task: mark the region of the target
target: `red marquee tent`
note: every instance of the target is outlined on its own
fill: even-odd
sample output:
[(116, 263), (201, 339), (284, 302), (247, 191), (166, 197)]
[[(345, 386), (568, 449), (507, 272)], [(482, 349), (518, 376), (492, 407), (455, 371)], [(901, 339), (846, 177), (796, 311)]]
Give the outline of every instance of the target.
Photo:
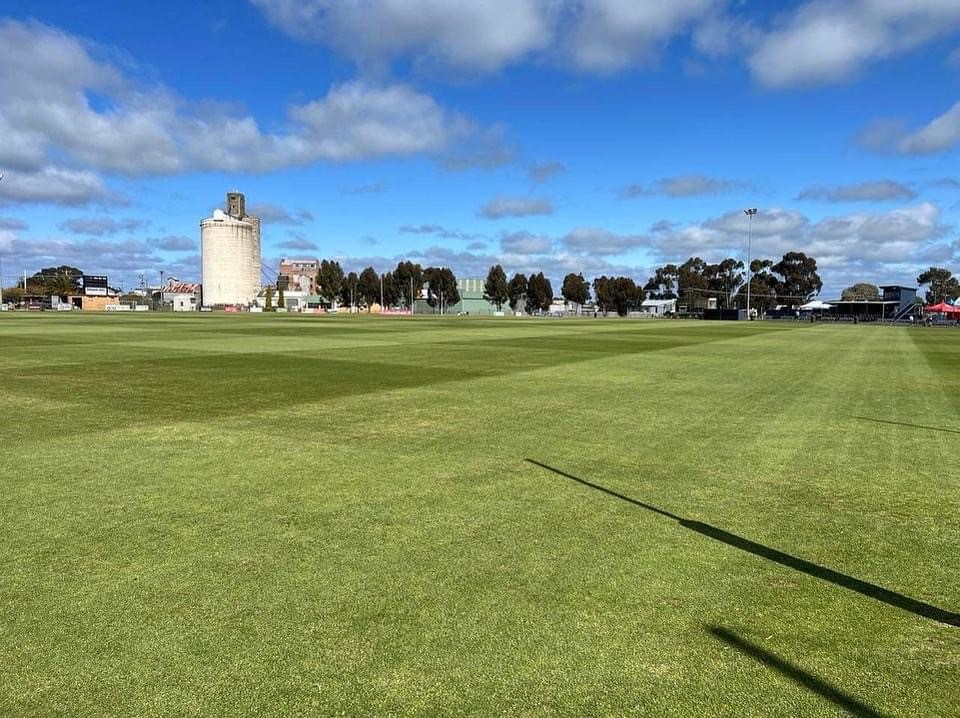
[(950, 305), (943, 302), (925, 307), (925, 312), (931, 313), (960, 314), (960, 306)]

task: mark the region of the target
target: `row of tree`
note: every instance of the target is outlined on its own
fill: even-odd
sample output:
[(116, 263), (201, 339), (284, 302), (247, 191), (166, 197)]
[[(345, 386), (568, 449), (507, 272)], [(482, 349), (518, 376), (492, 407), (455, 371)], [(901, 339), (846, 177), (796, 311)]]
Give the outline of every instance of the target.
[(746, 307), (748, 288), (752, 307), (763, 309), (779, 304), (796, 304), (805, 302), (820, 292), (822, 285), (815, 259), (802, 252), (787, 252), (777, 264), (768, 259), (758, 259), (751, 262), (749, 288), (744, 263), (732, 257), (711, 265), (699, 257), (692, 257), (680, 265), (668, 264), (658, 268), (644, 287), (651, 297), (661, 299), (679, 298), (694, 307), (710, 298), (715, 298), (721, 307)]
[(456, 278), (451, 269), (444, 267), (430, 267), (423, 269), (419, 264), (402, 260), (393, 271), (382, 273), (369, 266), (358, 272), (345, 273), (338, 261), (323, 259), (316, 277), (317, 293), (327, 302), (352, 306), (365, 305), (400, 306), (411, 307), (425, 285), (427, 289), (427, 301), (431, 306), (443, 308), (461, 301)]
[[(567, 303), (581, 307), (589, 302), (592, 295), (599, 309), (624, 315), (639, 308), (646, 296), (659, 299), (680, 298), (691, 306), (700, 306), (713, 296), (722, 307), (746, 306), (746, 275), (743, 262), (730, 257), (712, 265), (698, 257), (692, 257), (680, 265), (668, 264), (658, 268), (643, 287), (627, 276), (599, 276), (590, 284), (581, 273), (569, 273), (564, 277), (560, 294)], [(338, 261), (323, 259), (316, 280), (319, 293), (326, 301), (352, 305), (411, 306), (423, 287), (427, 288), (427, 302), (434, 307), (445, 307), (460, 301), (456, 278), (449, 268), (423, 267), (410, 261), (401, 261), (392, 272), (378, 273), (372, 266), (346, 275)], [(823, 288), (815, 260), (800, 252), (788, 252), (778, 263), (766, 259), (753, 260), (750, 288), (752, 306), (762, 309), (778, 304), (793, 304), (808, 300)], [(489, 268), (482, 295), (500, 311), (506, 304), (512, 311), (541, 312), (549, 308), (554, 298), (552, 283), (541, 271), (527, 276), (518, 272), (509, 279), (501, 264)]]
[(550, 280), (541, 272), (533, 274), (528, 277), (518, 272), (508, 281), (502, 266), (498, 264), (491, 267), (484, 284), (483, 298), (497, 306), (498, 311), (502, 310), (503, 305), (508, 303), (513, 311), (526, 310), (529, 314), (547, 310), (552, 303), (554, 295)]

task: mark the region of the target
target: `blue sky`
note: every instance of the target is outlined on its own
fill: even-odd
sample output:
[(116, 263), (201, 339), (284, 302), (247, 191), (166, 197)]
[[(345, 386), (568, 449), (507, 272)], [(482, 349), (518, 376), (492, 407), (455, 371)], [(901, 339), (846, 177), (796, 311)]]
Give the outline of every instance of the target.
[(711, 261), (747, 253), (744, 207), (757, 206), (752, 255), (777, 258), (788, 250), (805, 251), (819, 260), (826, 297), (857, 281), (909, 283), (931, 263), (959, 270), (960, 4), (954, 0), (861, 0), (776, 3), (724, 0), (252, 0), (118, 4), (94, 0), (63, 2), (5, 0), (0, 18), (0, 243), (6, 286), (22, 271), (68, 262), (130, 288), (142, 273), (154, 284), (161, 270), (185, 280), (199, 278), (198, 223), (235, 187), (264, 218), (264, 263), (275, 267), (280, 256), (338, 257), (347, 269), (392, 268), (400, 258), (453, 267), (458, 276), (481, 276), (497, 261), (510, 273), (544, 270), (557, 284), (566, 272), (625, 273), (644, 281), (657, 265), (697, 255)]

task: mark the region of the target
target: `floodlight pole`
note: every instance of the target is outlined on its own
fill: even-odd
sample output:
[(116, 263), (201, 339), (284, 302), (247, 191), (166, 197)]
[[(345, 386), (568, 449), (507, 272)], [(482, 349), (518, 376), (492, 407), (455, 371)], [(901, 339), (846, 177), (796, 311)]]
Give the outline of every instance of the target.
[(752, 217), (757, 214), (757, 208), (749, 208), (743, 210), (748, 217), (748, 244), (747, 267), (747, 316), (748, 322), (751, 318), (751, 286), (752, 282), (751, 271), (752, 260), (751, 253), (752, 227)]

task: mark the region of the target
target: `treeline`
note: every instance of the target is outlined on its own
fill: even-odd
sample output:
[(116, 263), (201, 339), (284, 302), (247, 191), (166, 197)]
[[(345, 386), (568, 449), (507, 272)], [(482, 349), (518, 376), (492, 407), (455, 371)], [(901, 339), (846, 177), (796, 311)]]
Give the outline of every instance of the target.
[[(716, 263), (709, 263), (699, 257), (692, 257), (681, 264), (666, 264), (655, 269), (653, 276), (642, 286), (626, 276), (599, 276), (589, 283), (581, 273), (569, 272), (563, 279), (560, 295), (568, 305), (582, 307), (593, 302), (599, 311), (616, 313), (622, 316), (639, 309), (645, 298), (678, 300), (693, 308), (705, 305), (708, 298), (715, 298), (721, 308), (746, 307), (748, 288), (746, 267), (740, 259), (728, 258)], [(379, 274), (373, 267), (346, 274), (337, 260), (323, 259), (316, 277), (318, 294), (327, 302), (353, 306), (411, 307), (425, 288), (428, 305), (445, 310), (461, 300), (455, 273), (448, 267), (424, 267), (412, 261), (400, 261), (394, 270)], [(749, 289), (751, 307), (762, 311), (778, 305), (795, 305), (807, 302), (821, 291), (823, 286), (816, 260), (802, 252), (786, 252), (777, 263), (770, 259), (756, 259), (751, 262)], [(541, 272), (529, 274), (515, 273), (509, 279), (501, 264), (489, 268), (483, 287), (483, 297), (499, 310), (509, 307), (514, 312), (540, 313), (549, 309), (555, 297), (551, 280)], [(960, 297), (960, 281), (946, 268), (930, 267), (917, 277), (917, 283), (928, 288), (926, 302), (952, 301)], [(879, 300), (879, 288), (862, 281), (843, 290), (843, 300)], [(49, 273), (64, 283), (73, 271)]]
[[(400, 261), (393, 271), (380, 273), (370, 266), (361, 271), (345, 273), (339, 262), (331, 259), (322, 259), (316, 277), (317, 292), (324, 301), (349, 306), (411, 307), (424, 288), (428, 305), (443, 310), (461, 300), (456, 277), (451, 269), (444, 267), (424, 267), (411, 261)], [(515, 312), (523, 311), (531, 314), (548, 311), (555, 298), (552, 282), (542, 271), (525, 275), (517, 272), (509, 279), (501, 264), (490, 267), (483, 286), (483, 297), (500, 311), (506, 307)], [(604, 311), (613, 310), (622, 315), (639, 308), (644, 298), (643, 290), (629, 277), (612, 277), (600, 276), (593, 281), (592, 288), (598, 306)], [(581, 307), (590, 301), (591, 286), (581, 273), (569, 273), (564, 278), (560, 294), (567, 303)]]
[(643, 288), (652, 298), (665, 299), (678, 298), (692, 306), (705, 302), (707, 298), (716, 298), (721, 308), (746, 307), (749, 288), (751, 308), (764, 309), (780, 304), (792, 305), (806, 302), (821, 291), (823, 284), (818, 272), (816, 260), (802, 252), (786, 252), (778, 263), (766, 258), (751, 261), (749, 286), (744, 262), (730, 257), (712, 265), (699, 257), (692, 257), (680, 265), (668, 264), (658, 268)]
[(402, 260), (393, 271), (379, 273), (372, 267), (367, 267), (358, 273), (353, 271), (346, 274), (338, 261), (325, 259), (320, 262), (320, 267), (316, 276), (316, 283), (319, 296), (326, 302), (349, 306), (370, 306), (377, 304), (387, 307), (400, 306), (411, 308), (425, 286), (427, 290), (427, 300), (430, 306), (444, 308), (460, 301), (456, 275), (447, 267), (429, 267), (424, 270), (420, 264)]

